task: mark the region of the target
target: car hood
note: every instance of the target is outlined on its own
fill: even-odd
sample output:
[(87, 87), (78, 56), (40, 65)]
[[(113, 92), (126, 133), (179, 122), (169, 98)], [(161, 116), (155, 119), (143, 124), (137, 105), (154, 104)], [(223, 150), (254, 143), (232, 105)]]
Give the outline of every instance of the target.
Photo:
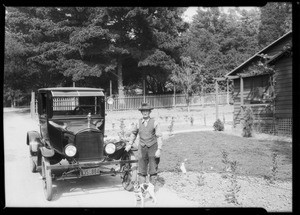
[(64, 129), (75, 134), (76, 133), (84, 129), (89, 128), (97, 129), (98, 128), (94, 125), (96, 124), (94, 120), (91, 120), (90, 126), (88, 128), (88, 120), (86, 119), (82, 119), (80, 120), (67, 121), (63, 120), (55, 120), (49, 121), (50, 124), (56, 127), (59, 127)]

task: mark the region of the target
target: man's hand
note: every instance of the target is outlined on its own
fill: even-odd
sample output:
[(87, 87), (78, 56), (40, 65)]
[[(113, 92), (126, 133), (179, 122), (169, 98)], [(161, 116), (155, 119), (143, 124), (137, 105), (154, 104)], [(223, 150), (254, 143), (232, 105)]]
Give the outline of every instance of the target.
[(127, 146), (126, 144), (125, 151), (127, 151), (127, 152), (131, 149), (131, 145), (129, 143)]
[(157, 151), (155, 153), (155, 157), (159, 158), (161, 154), (161, 149), (157, 149)]

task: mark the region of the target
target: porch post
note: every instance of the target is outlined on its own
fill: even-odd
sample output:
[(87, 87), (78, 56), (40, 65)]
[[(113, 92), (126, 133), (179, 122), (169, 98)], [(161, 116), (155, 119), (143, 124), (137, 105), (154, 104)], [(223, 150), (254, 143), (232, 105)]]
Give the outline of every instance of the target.
[(227, 83), (227, 105), (229, 105), (229, 79), (226, 79)]
[(216, 102), (215, 100), (216, 104), (216, 119), (217, 121), (219, 117), (218, 116), (218, 106), (219, 102), (218, 95), (218, 82), (216, 78), (215, 80), (215, 84), (216, 98)]
[(242, 76), (240, 76), (240, 92), (241, 102), (241, 106), (245, 105), (244, 104), (244, 96), (243, 98), (244, 94), (244, 85)]
[(244, 85), (242, 76), (240, 76), (240, 95), (241, 99), (240, 102), (241, 102), (240, 106), (241, 104), (240, 109), (240, 119), (242, 119), (244, 111), (243, 104), (244, 106)]
[(176, 107), (176, 88), (174, 83), (174, 92), (173, 103), (173, 107)]

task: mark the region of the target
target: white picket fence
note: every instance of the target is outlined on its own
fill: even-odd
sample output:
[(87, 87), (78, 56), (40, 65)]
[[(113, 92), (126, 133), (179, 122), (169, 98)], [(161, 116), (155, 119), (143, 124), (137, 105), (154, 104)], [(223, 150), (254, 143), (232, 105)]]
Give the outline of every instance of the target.
[[(157, 108), (166, 108), (179, 107), (183, 107), (187, 106), (184, 94), (178, 94), (174, 95), (148, 95), (144, 97), (143, 95), (137, 96), (127, 96), (120, 98), (117, 96), (113, 96), (114, 100), (114, 104), (110, 105), (106, 103), (106, 110), (111, 111), (127, 110), (131, 110), (138, 109), (141, 105), (142, 102), (148, 102), (152, 107)], [(211, 105), (215, 105), (216, 100), (216, 96), (215, 92), (210, 94), (207, 94), (203, 96), (195, 95), (191, 96), (190, 106), (203, 106), (203, 107)], [(58, 111), (58, 109), (63, 110), (70, 110), (70, 108), (75, 107), (78, 103), (77, 99), (75, 102), (74, 98), (55, 98), (54, 105)], [(219, 105), (229, 104), (229, 95), (225, 92), (220, 92), (218, 96)], [(37, 114), (37, 101), (35, 98), (34, 92), (32, 95), (32, 101), (36, 101), (31, 103), (31, 116)]]
[[(113, 110), (111, 111), (120, 110), (125, 110), (138, 109), (141, 105), (142, 102), (146, 102), (150, 104), (153, 108), (163, 108), (182, 107), (187, 106), (186, 101), (184, 94), (177, 94), (175, 95), (157, 95), (137, 96), (127, 96), (123, 98), (120, 98), (116, 96), (112, 98), (114, 98), (114, 103), (111, 105), (106, 104), (106, 110)], [(205, 96), (195, 95), (191, 96), (190, 106), (200, 106), (215, 105), (216, 100), (216, 96), (213, 92), (213, 94), (206, 94)], [(219, 93), (219, 104), (221, 105), (230, 103), (226, 92), (224, 93)]]

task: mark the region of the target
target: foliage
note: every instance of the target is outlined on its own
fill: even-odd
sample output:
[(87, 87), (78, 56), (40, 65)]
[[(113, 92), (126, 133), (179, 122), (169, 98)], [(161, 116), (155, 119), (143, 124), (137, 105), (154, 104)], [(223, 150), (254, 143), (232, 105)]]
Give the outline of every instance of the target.
[(278, 165), (277, 158), (278, 154), (277, 153), (273, 153), (272, 156), (272, 164), (271, 173), (271, 177), (269, 178), (269, 182), (272, 183), (274, 183), (277, 177), (278, 169)]
[[(201, 84), (203, 92), (210, 92), (214, 90), (214, 82), (213, 77), (221, 77), (233, 69), (246, 60), (252, 55), (258, 51), (257, 40), (256, 38), (258, 33), (259, 21), (259, 9), (250, 10), (250, 11), (235, 9), (230, 9), (227, 14), (219, 8), (216, 7), (212, 8), (208, 7), (203, 10), (199, 8), (196, 15), (194, 17), (188, 32), (184, 36), (188, 42), (187, 41), (182, 50), (184, 56), (190, 56), (192, 60), (196, 61), (203, 65), (202, 69), (203, 75), (203, 80)], [(224, 82), (221, 87), (226, 87), (226, 83)]]
[(243, 112), (242, 131), (242, 136), (245, 137), (252, 137), (253, 130), (254, 118), (253, 112), (251, 108), (252, 107), (245, 107), (247, 108), (241, 107), (245, 110), (243, 110), (244, 114)]
[(224, 131), (224, 126), (223, 122), (219, 119), (218, 119), (214, 122), (213, 126), (215, 131)]
[(170, 125), (168, 127), (169, 134), (170, 136), (173, 135), (174, 124), (175, 120), (173, 116), (171, 119)]
[(237, 161), (232, 161), (228, 159), (228, 154), (224, 149), (222, 152), (222, 163), (226, 166), (224, 166), (223, 170), (225, 173), (224, 177), (229, 179), (230, 181), (230, 185), (228, 190), (225, 196), (225, 200), (230, 203), (232, 203), (237, 205), (241, 204), (237, 201), (237, 195), (240, 190), (241, 186), (238, 184), (237, 179), (237, 165), (238, 165)]
[(186, 103), (188, 107), (188, 111), (189, 111), (189, 107), (191, 95), (195, 92), (199, 83), (199, 79), (201, 79), (201, 66), (198, 62), (193, 62), (190, 57), (181, 57), (181, 60), (180, 65), (175, 68), (171, 77), (172, 81), (176, 83), (176, 87), (177, 85), (183, 90), (185, 97)]
[(292, 30), (292, 3), (290, 2), (269, 2), (265, 6), (261, 8), (261, 22), (259, 27), (259, 31), (258, 38), (259, 46), (262, 48), (268, 45), (280, 37), (284, 34)]
[(125, 140), (126, 138), (126, 129), (125, 131), (126, 127), (126, 126), (124, 122), (124, 119), (120, 119), (120, 132), (118, 132), (118, 137), (119, 135), (120, 140)]
[(194, 117), (192, 116), (190, 116), (190, 123), (192, 127), (194, 124)]
[[(173, 57), (177, 56), (177, 50), (180, 45), (177, 39), (179, 34), (186, 29), (187, 24), (182, 21), (181, 16), (184, 10), (183, 8), (169, 7), (64, 7), (7, 7), (5, 24), (6, 36), (13, 39), (6, 41), (6, 67), (13, 71), (12, 65), (20, 65), (24, 75), (28, 75), (28, 79), (35, 83), (27, 88), (36, 88), (51, 86), (70, 86), (74, 80), (77, 86), (101, 87), (105, 89), (109, 88), (108, 79), (115, 81), (117, 76), (118, 88), (123, 90), (123, 77), (127, 77), (124, 83), (128, 84), (142, 82), (142, 72), (151, 77), (153, 81), (146, 81), (147, 87), (164, 93), (166, 82), (174, 63)], [(17, 57), (21, 53), (22, 60)], [(7, 68), (4, 74), (9, 74)], [(13, 83), (10, 87), (19, 85)], [(10, 76), (5, 79), (10, 81)], [(92, 76), (95, 81), (90, 81)], [(160, 87), (152, 87), (153, 84)]]
[(245, 70), (245, 69), (243, 70), (239, 73), (236, 74), (244, 77), (248, 77), (260, 75), (271, 75), (275, 74), (275, 71), (274, 66), (269, 66), (268, 64), (261, 62), (263, 61), (260, 61), (253, 63)]
[[(291, 29), (291, 3), (269, 3), (261, 9), (261, 21), (259, 9), (249, 10), (232, 9), (226, 13), (218, 7), (199, 9), (190, 25), (182, 21), (182, 14), (186, 8), (176, 7), (6, 7), (5, 28), (4, 88), (13, 92), (18, 90), (24, 95), (41, 87), (58, 86), (71, 86), (75, 80), (77, 86), (101, 87), (109, 90), (109, 80), (112, 80), (114, 92), (129, 88), (136, 83), (140, 89), (145, 78), (146, 90), (154, 93), (165, 93), (173, 89), (168, 87), (181, 79), (179, 72), (184, 76), (191, 74), (190, 81), (185, 80), (190, 86), (183, 84), (178, 85), (177, 91), (184, 91), (188, 103), (190, 92), (202, 93), (214, 91), (213, 78), (222, 76), (246, 60), (261, 48), (257, 45), (263, 46), (271, 42)], [(192, 63), (186, 67), (185, 62)], [(175, 74), (177, 81), (173, 80)]]

